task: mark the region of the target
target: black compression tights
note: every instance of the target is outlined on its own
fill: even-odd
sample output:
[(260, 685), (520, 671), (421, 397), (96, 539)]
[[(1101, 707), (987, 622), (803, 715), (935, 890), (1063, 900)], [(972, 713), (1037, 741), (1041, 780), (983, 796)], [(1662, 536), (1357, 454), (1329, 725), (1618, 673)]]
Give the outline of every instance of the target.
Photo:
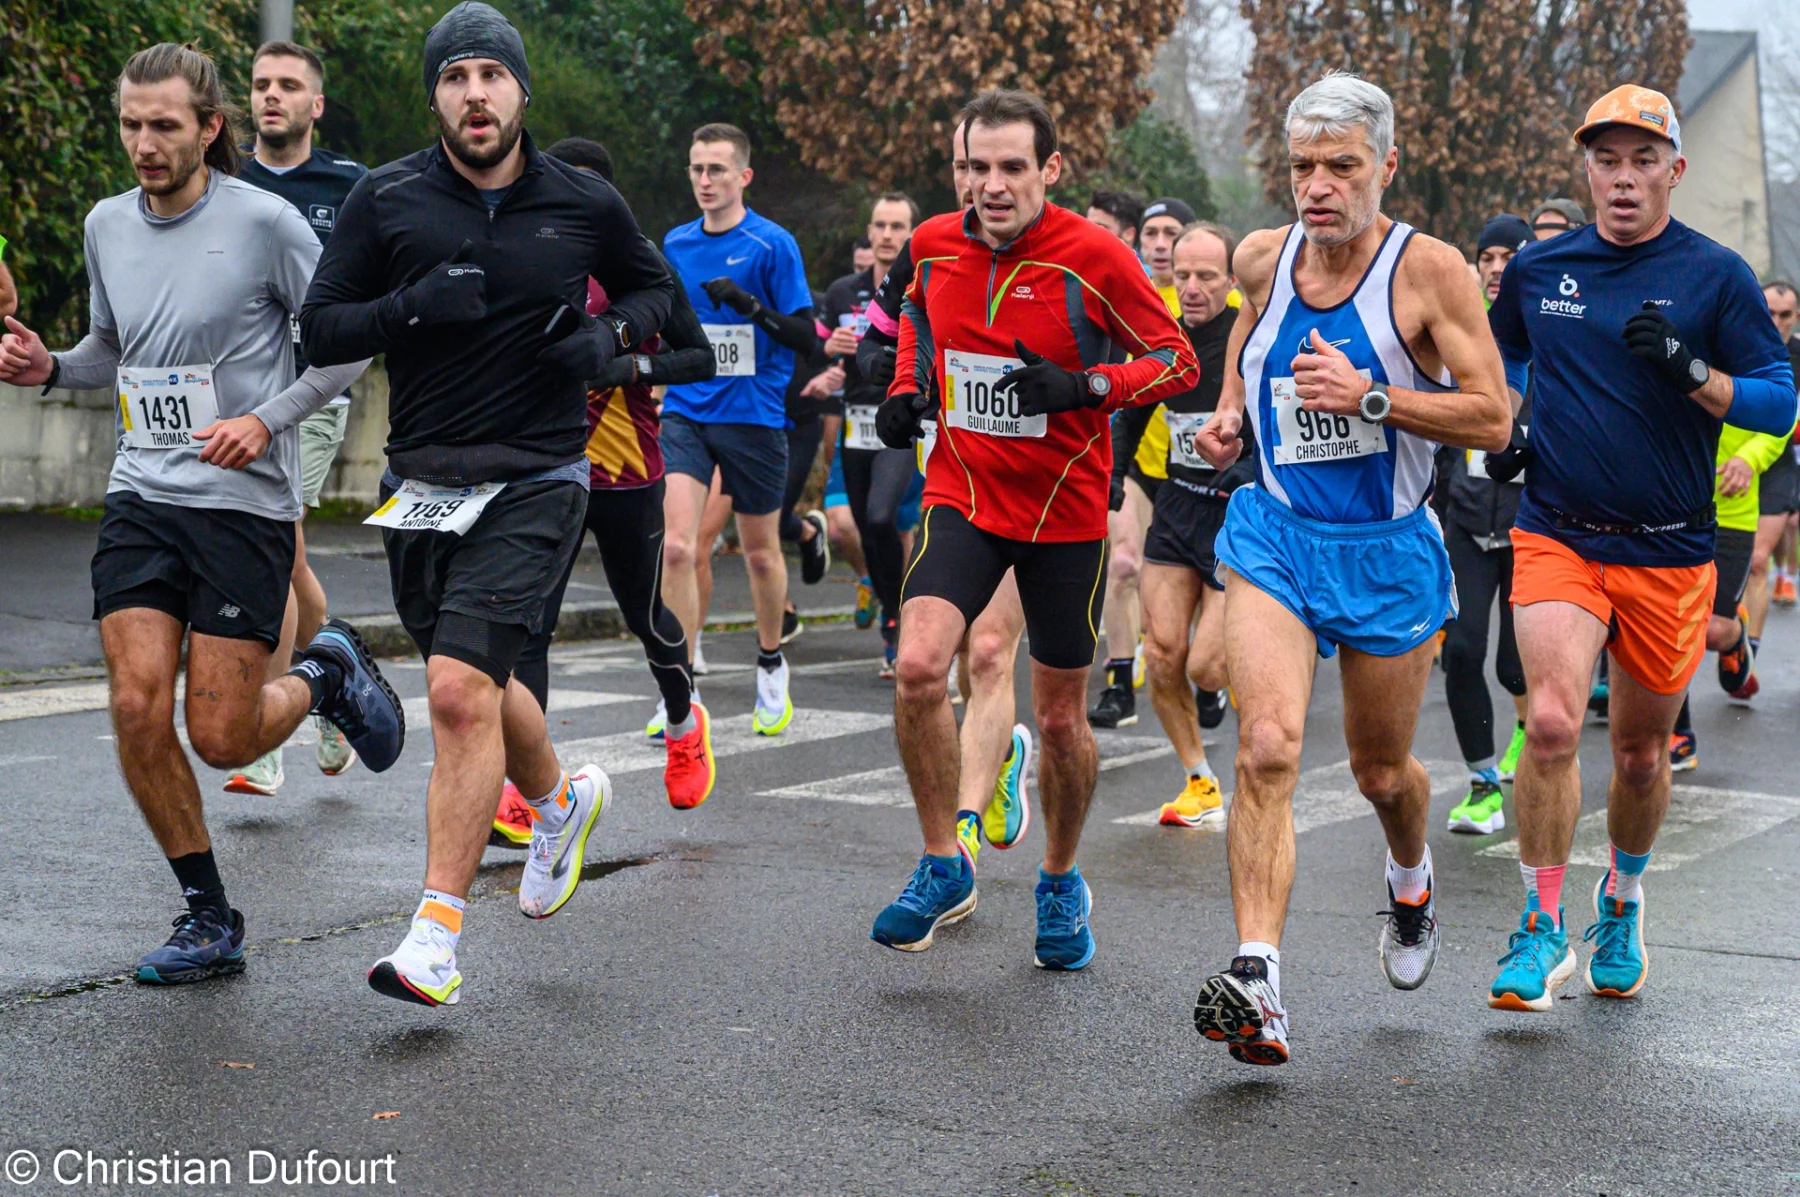
[(916, 471), (916, 457), (912, 449), (846, 450), (841, 450), (846, 491), (863, 547), (872, 585), (882, 606), (884, 620), (899, 617), (901, 586), (905, 563), (897, 522), (898, 513)]
[(1495, 665), (1496, 677), (1507, 692), (1520, 697), (1526, 690), (1514, 632), (1510, 594), (1514, 556), (1511, 548), (1483, 551), (1463, 529), (1449, 524), (1444, 533), (1457, 590), (1459, 614), (1447, 627), (1444, 651), (1447, 700), (1464, 761), (1480, 761), (1496, 755), (1493, 703), (1485, 676), (1491, 612), (1497, 597), (1499, 601), (1499, 626)]

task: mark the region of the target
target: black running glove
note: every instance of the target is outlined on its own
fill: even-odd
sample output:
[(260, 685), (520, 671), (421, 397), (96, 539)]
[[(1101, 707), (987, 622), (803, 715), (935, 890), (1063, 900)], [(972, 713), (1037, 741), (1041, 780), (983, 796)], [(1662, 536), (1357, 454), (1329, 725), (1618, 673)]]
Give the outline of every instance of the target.
[(895, 449), (909, 449), (923, 434), (922, 419), (929, 406), (928, 397), (915, 392), (904, 392), (891, 395), (882, 402), (877, 411), (876, 420), (877, 433), (884, 445)]
[(876, 389), (885, 391), (892, 382), (895, 373), (896, 351), (894, 347), (885, 345), (875, 345), (869, 353), (863, 353), (859, 344), (857, 360), (866, 380)]
[(1491, 480), (1504, 483), (1513, 481), (1532, 463), (1533, 451), (1528, 441), (1526, 428), (1515, 421), (1508, 447), (1501, 452), (1489, 454), (1486, 460), (1486, 472)]
[(1066, 370), (1029, 349), (1020, 340), (1015, 340), (1014, 349), (1025, 367), (1010, 372), (993, 385), (993, 393), (1002, 398), (1010, 392), (1016, 400), (1021, 413), (1029, 417), (1101, 406), (1103, 396), (1092, 394), (1083, 375)]
[(553, 317), (545, 331), (551, 338), (563, 333), (537, 355), (538, 361), (570, 378), (585, 384), (604, 375), (618, 353), (618, 334), (610, 322), (601, 321), (581, 310), (565, 305)]
[(474, 246), (471, 240), (465, 240), (453, 256), (400, 293), (400, 312), (407, 326), (465, 323), (481, 320), (488, 314), (484, 269), (472, 262)]
[(751, 316), (759, 305), (759, 301), (730, 277), (720, 277), (702, 283), (702, 289), (715, 306), (728, 307), (746, 317)]
[(1704, 363), (1698, 361), (1685, 344), (1680, 330), (1658, 305), (1651, 301), (1645, 301), (1642, 310), (1631, 317), (1624, 327), (1623, 336), (1632, 354), (1644, 359), (1660, 370), (1683, 394), (1690, 394), (1705, 383), (1708, 371)]

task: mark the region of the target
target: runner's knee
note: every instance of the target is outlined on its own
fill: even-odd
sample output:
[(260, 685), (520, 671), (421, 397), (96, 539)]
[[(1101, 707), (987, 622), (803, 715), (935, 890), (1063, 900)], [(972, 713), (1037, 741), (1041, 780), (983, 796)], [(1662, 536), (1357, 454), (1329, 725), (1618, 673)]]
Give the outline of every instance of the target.
[(472, 733), (489, 724), (498, 725), (500, 711), (499, 688), (491, 677), (472, 664), (458, 661), (467, 668), (439, 668), (431, 670), (428, 689), (432, 725), (451, 735)]
[(1541, 764), (1558, 765), (1573, 760), (1578, 750), (1582, 721), (1582, 709), (1567, 710), (1534, 697), (1527, 715), (1525, 751)]
[(1187, 663), (1187, 680), (1193, 685), (1203, 690), (1215, 692), (1227, 688), (1228, 678), (1222, 655), (1216, 656), (1202, 656), (1190, 654)]
[(995, 632), (977, 629), (969, 635), (968, 665), (972, 683), (986, 690), (1003, 678), (1010, 678), (1015, 665), (1018, 639)]
[(895, 678), (898, 698), (903, 703), (933, 703), (943, 699), (947, 691), (948, 664), (928, 645), (909, 641), (903, 637), (898, 648), (895, 665)]
[(1352, 752), (1351, 769), (1360, 792), (1373, 803), (1385, 804), (1404, 797), (1411, 764), (1410, 756), (1397, 762), (1391, 759), (1378, 759)]
[(1291, 789), (1297, 778), (1301, 744), (1300, 731), (1272, 718), (1258, 717), (1245, 722), (1240, 728), (1238, 758), (1238, 767), (1247, 781), (1264, 793), (1274, 789)]
[(1669, 763), (1669, 752), (1666, 739), (1659, 735), (1654, 738), (1615, 743), (1613, 751), (1614, 777), (1627, 790), (1641, 792), (1647, 790), (1663, 778)]

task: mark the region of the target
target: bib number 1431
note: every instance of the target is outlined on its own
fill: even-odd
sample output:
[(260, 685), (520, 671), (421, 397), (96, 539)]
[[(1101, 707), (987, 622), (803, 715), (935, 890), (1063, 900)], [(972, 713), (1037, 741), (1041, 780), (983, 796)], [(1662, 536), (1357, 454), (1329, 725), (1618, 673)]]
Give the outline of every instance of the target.
[(192, 434), (214, 423), (219, 415), (211, 365), (159, 368), (119, 367), (117, 388), (122, 444), (134, 449), (166, 450), (195, 446)]

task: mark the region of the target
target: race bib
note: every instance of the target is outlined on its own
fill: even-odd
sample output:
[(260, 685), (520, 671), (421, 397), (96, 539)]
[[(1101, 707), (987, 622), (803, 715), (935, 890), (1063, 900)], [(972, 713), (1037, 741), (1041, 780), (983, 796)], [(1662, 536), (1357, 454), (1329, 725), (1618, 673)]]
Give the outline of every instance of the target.
[(850, 328), (859, 340), (867, 333), (870, 323), (865, 307), (863, 311), (840, 314), (838, 319), (839, 327)]
[(506, 483), (491, 482), (467, 487), (437, 486), (412, 480), (403, 480), (398, 489), (365, 520), (365, 524), (398, 530), (443, 532), (460, 535), (472, 527), (487, 504), (505, 487)]
[(1047, 415), (1025, 416), (1019, 411), (1017, 397), (1011, 391), (996, 396), (993, 386), (1010, 371), (1023, 368), (1022, 361), (1012, 358), (945, 350), (944, 416), (951, 427), (994, 436), (1042, 438), (1047, 433)]
[(703, 324), (702, 328), (712, 345), (717, 363), (717, 375), (723, 377), (753, 377), (756, 373), (756, 347), (754, 326), (746, 324)]
[(1165, 408), (1163, 413), (1169, 430), (1169, 465), (1195, 470), (1209, 470), (1213, 468), (1198, 451), (1195, 444), (1195, 437), (1208, 418), (1208, 413), (1178, 413)]
[(214, 423), (218, 417), (217, 397), (211, 364), (162, 368), (120, 367), (116, 376), (123, 445), (137, 449), (164, 450), (197, 446), (191, 434)]
[[(1274, 462), (1278, 465), (1299, 465), (1323, 463), (1379, 454), (1386, 451), (1387, 443), (1382, 427), (1364, 420), (1358, 415), (1339, 415), (1305, 410), (1294, 390), (1294, 379), (1287, 377), (1270, 379), (1271, 396), (1277, 422), (1278, 442), (1274, 448)], [(1369, 370), (1358, 370), (1359, 376), (1370, 378)]]
[(886, 447), (880, 439), (876, 427), (876, 414), (878, 409), (875, 405), (845, 404), (843, 443), (846, 449), (869, 450), (879, 450)]

